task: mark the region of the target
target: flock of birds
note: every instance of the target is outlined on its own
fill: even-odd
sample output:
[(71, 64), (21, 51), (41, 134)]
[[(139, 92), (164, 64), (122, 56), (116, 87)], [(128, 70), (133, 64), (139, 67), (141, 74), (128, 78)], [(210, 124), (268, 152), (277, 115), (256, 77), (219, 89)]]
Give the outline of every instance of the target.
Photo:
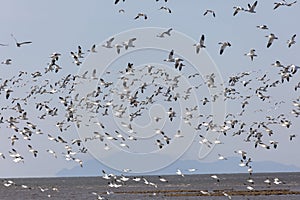
[[(272, 96), (276, 90), (290, 84), (298, 74), (300, 67), (295, 64), (286, 65), (277, 60), (271, 66), (279, 71), (275, 77), (268, 72), (256, 71), (242, 72), (231, 76), (222, 84), (225, 88), (223, 93), (202, 96), (199, 105), (187, 105), (184, 109), (186, 113), (181, 113), (178, 108), (172, 106), (179, 100), (187, 101), (190, 97), (192, 90), (198, 91), (206, 87), (213, 88), (219, 86), (215, 84), (215, 74), (208, 74), (202, 78), (198, 72), (190, 73), (187, 78), (197, 84), (180, 93), (177, 91), (182, 81), (184, 72), (188, 66), (183, 58), (176, 54), (171, 48), (168, 54), (162, 62), (167, 65), (171, 65), (182, 74), (178, 76), (174, 76), (165, 69), (158, 66), (147, 65), (141, 68), (135, 67), (134, 63), (129, 62), (119, 71), (107, 71), (103, 77), (97, 77), (97, 68), (79, 75), (70, 73), (54, 81), (49, 77), (64, 70), (59, 62), (62, 54), (55, 52), (49, 56), (49, 62), (44, 71), (38, 70), (33, 72), (21, 71), (16, 75), (10, 78), (0, 77), (0, 97), (4, 103), (1, 105), (0, 124), (1, 129), (8, 128), (9, 136), (7, 140), (11, 147), (7, 152), (0, 152), (0, 159), (11, 157), (13, 162), (18, 163), (26, 162), (23, 152), (17, 150), (16, 146), (25, 144), (27, 151), (35, 158), (43, 151), (54, 158), (62, 157), (66, 160), (76, 162), (81, 167), (85, 167), (80, 155), (90, 151), (83, 145), (94, 140), (105, 143), (103, 151), (109, 151), (114, 146), (110, 143), (118, 144), (119, 148), (132, 149), (136, 143), (141, 142), (136, 135), (135, 121), (147, 114), (154, 102), (162, 102), (166, 107), (167, 124), (171, 127), (177, 122), (182, 120), (199, 133), (199, 143), (209, 148), (224, 144), (220, 139), (210, 140), (204, 135), (208, 131), (220, 132), (225, 136), (243, 137), (245, 143), (253, 143), (253, 148), (276, 149), (281, 144), (272, 138), (282, 128), (288, 130), (300, 116), (300, 96), (287, 102), (283, 100), (279, 100)], [(135, 43), (139, 38), (133, 37), (119, 44), (112, 44), (116, 38), (112, 37), (101, 46), (93, 45), (86, 53), (80, 45), (76, 51), (69, 52), (74, 64), (80, 66), (87, 53), (96, 54), (98, 48), (115, 49), (119, 55), (123, 49), (135, 48)], [(91, 123), (95, 123), (102, 129), (103, 133), (97, 132), (92, 133), (92, 137), (70, 139), (66, 133), (74, 124), (78, 127), (86, 125), (82, 123), (82, 116), (78, 115), (76, 111), (79, 107), (96, 114), (89, 119)], [(240, 112), (227, 114), (222, 124), (215, 124), (212, 115), (204, 115), (201, 111), (208, 108), (217, 98), (240, 105)], [(167, 129), (154, 128), (155, 136), (151, 142), (157, 150), (168, 147), (174, 141), (186, 136), (180, 129), (169, 134)], [(149, 182), (145, 177), (128, 177), (123, 175), (119, 176), (102, 170), (102, 178), (109, 181), (108, 186), (114, 188), (122, 187), (129, 181), (141, 182), (157, 188), (158, 183)], [(238, 149), (233, 152), (240, 157), (239, 166), (245, 168), (250, 177), (246, 181), (246, 187), (249, 191), (255, 189), (254, 181), (251, 177), (253, 172), (252, 163), (253, 158), (247, 154), (246, 150)], [(74, 93), (74, 88), (84, 80), (100, 80), (94, 91), (84, 96)], [(50, 148), (41, 150), (34, 147), (34, 141), (42, 140), (45, 136), (51, 144), (59, 145), (63, 151), (59, 152)], [(257, 1), (252, 4), (248, 4), (246, 8), (235, 6), (233, 16), (241, 12), (256, 13)], [(109, 127), (109, 119), (113, 117), (123, 119), (122, 126), (126, 131)], [(201, 53), (201, 49), (206, 48), (205, 35), (201, 35), (200, 40), (192, 46), (197, 54)], [(284, 105), (293, 105), (287, 113), (280, 113), (274, 116), (265, 114), (272, 110), (280, 109)], [(56, 131), (45, 132), (41, 126), (44, 121), (55, 122)], [(31, 41), (19, 41), (11, 34), (17, 48), (30, 47)], [(232, 46), (231, 42), (225, 41), (217, 43), (221, 46), (218, 54), (223, 55), (226, 49)], [(161, 38), (172, 37), (173, 27), (153, 36)], [(271, 32), (267, 37), (266, 46), (269, 49), (278, 38)], [(283, 1), (274, 3), (274, 10), (280, 7), (294, 5), (296, 1), (290, 3)], [(246, 118), (246, 112), (256, 112), (262, 119), (252, 120)], [(274, 184), (278, 185), (284, 182), (275, 177), (264, 181), (268, 185)], [(244, 55), (253, 60), (258, 56), (254, 48)], [(288, 49), (296, 44), (296, 33), (287, 42)], [(252, 111), (250, 103), (262, 103), (263, 108)], [(17, 185), (11, 180), (4, 180), (2, 184), (6, 187)], [(8, 58), (1, 62), (2, 66), (13, 65), (12, 59)], [(290, 132), (286, 138), (292, 142), (298, 134)], [(204, 12), (204, 16), (210, 14), (216, 18), (216, 12), (209, 9)], [(144, 13), (138, 13), (134, 19), (142, 18), (146, 20), (148, 16)], [(158, 124), (164, 119), (160, 116), (154, 116), (152, 120)], [(296, 95), (300, 87), (300, 81), (292, 87)], [(223, 161), (231, 159), (218, 153), (218, 159)], [(174, 173), (185, 178), (183, 170), (178, 169)], [(218, 183), (223, 179), (217, 175), (210, 175)], [(158, 179), (162, 184), (169, 181), (160, 175)], [(267, 25), (257, 25), (257, 29), (268, 30)], [(164, 6), (159, 9), (172, 13), (170, 8)], [(114, 84), (116, 77), (121, 81), (120, 85)], [(194, 173), (197, 168), (186, 169), (190, 173)], [(155, 83), (160, 81), (165, 82), (165, 87)], [(93, 193), (99, 199), (105, 198), (97, 193)], [(5, 48), (9, 44), (0, 44), (1, 48)], [(203, 122), (199, 123), (193, 122), (195, 118)], [(131, 169), (124, 169), (124, 173), (129, 173)], [(113, 3), (118, 4), (123, 1), (117, 0)], [(208, 191), (201, 191), (205, 194), (210, 195)], [(22, 188), (31, 188), (22, 184)], [(225, 197), (231, 198), (228, 194), (224, 193)]]

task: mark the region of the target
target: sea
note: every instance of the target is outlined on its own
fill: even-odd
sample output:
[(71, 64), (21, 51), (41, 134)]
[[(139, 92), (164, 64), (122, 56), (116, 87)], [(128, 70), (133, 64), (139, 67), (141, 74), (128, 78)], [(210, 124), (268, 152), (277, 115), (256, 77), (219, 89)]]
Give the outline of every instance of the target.
[[(300, 200), (300, 173), (257, 173), (252, 175), (246, 174), (217, 174), (218, 180), (211, 177), (212, 174), (198, 174), (179, 176), (181, 175), (141, 176), (136, 176), (142, 179), (137, 182), (133, 180), (133, 176), (124, 176), (129, 179), (126, 181), (118, 181), (121, 177), (112, 178), (108, 180), (101, 177), (70, 177), (48, 178), (27, 178), (1, 179), (0, 192), (0, 200), (30, 200), (34, 199), (41, 200), (46, 199), (67, 200), (111, 199), (129, 200), (138, 199), (142, 200), (159, 199), (198, 199), (217, 200), (222, 199), (275, 200)], [(270, 184), (263, 182), (267, 179), (270, 180)], [(164, 178), (165, 182), (161, 182), (160, 178)], [(116, 185), (120, 187), (111, 187)], [(252, 182), (248, 182), (251, 178)]]

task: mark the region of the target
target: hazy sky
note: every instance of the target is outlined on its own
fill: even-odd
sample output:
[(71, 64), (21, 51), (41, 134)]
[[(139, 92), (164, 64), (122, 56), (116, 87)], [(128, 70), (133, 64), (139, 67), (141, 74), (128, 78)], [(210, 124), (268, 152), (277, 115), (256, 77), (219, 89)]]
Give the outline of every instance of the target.
[[(49, 55), (54, 52), (58, 52), (62, 54), (58, 64), (63, 68), (62, 72), (52, 75), (47, 75), (47, 79), (56, 80), (70, 73), (76, 74), (79, 69), (72, 61), (70, 51), (77, 51), (77, 45), (81, 46), (85, 52), (94, 44), (101, 44), (109, 38), (121, 32), (136, 28), (151, 27), (160, 27), (166, 30), (171, 28), (186, 35), (197, 41), (203, 33), (205, 37), (206, 51), (216, 65), (226, 84), (229, 76), (248, 71), (254, 72), (244, 80), (251, 79), (254, 89), (258, 78), (267, 73), (271, 81), (280, 80), (279, 70), (270, 65), (279, 59), (284, 65), (294, 64), (299, 66), (300, 60), (299, 54), (300, 48), (298, 42), (289, 49), (286, 43), (295, 33), (300, 37), (300, 28), (296, 19), (300, 18), (298, 3), (290, 7), (283, 7), (273, 10), (274, 1), (259, 1), (255, 14), (242, 12), (233, 17), (233, 6), (240, 6), (244, 7), (253, 2), (237, 1), (223, 2), (207, 0), (171, 1), (167, 3), (163, 1), (147, 0), (142, 1), (136, 0), (121, 2), (115, 6), (113, 1), (99, 1), (95, 0), (85, 1), (61, 1), (55, 0), (42, 2), (35, 0), (26, 1), (16, 0), (2, 2), (0, 15), (1, 28), (0, 35), (0, 44), (8, 44), (7, 48), (0, 46), (0, 62), (9, 58), (13, 59), (11, 65), (0, 64), (0, 85), (6, 79), (17, 75), (19, 71), (35, 72), (44, 70), (50, 60)], [(250, 111), (240, 118), (248, 123), (262, 119), (269, 115), (276, 116), (281, 113), (285, 114), (286, 118), (292, 121), (292, 126), (288, 129), (279, 125), (274, 127), (274, 135), (270, 139), (266, 137), (267, 142), (272, 139), (279, 141), (278, 149), (267, 150), (260, 148), (255, 149), (252, 143), (244, 143), (246, 132), (243, 137), (220, 136), (220, 138), (225, 144), (216, 147), (213, 152), (203, 159), (203, 163), (218, 160), (218, 153), (227, 156), (239, 156), (233, 153), (234, 150), (243, 149), (248, 152), (254, 161), (272, 161), (289, 165), (294, 165), (300, 168), (299, 149), (299, 131), (300, 127), (299, 118), (291, 114), (292, 102), (300, 96), (299, 89), (296, 93), (293, 88), (299, 81), (299, 71), (290, 82), (268, 92), (272, 96), (270, 104), (256, 100), (251, 102), (248, 106)], [(0, 151), (6, 156), (5, 160), (0, 158), (1, 171), (0, 177), (19, 176), (52, 176), (63, 168), (71, 168), (78, 163), (65, 161), (60, 152), (64, 150), (63, 145), (54, 145), (47, 140), (47, 134), (55, 135), (58, 131), (56, 127), (48, 124), (58, 121), (54, 120), (40, 124), (45, 135), (28, 142), (21, 139), (12, 147), (8, 138), (15, 133), (7, 127), (8, 123), (0, 123)], [(198, 159), (199, 139), (197, 135), (193, 144), (181, 159)], [(13, 147), (25, 157), (25, 163), (14, 163), (8, 153)], [(239, 113), (241, 100), (227, 102), (227, 111), (234, 114)], [(14, 34), (18, 41), (32, 41), (32, 44), (17, 48), (10, 34)], [(27, 144), (31, 144), (40, 151), (38, 158), (33, 158), (28, 151)], [(219, 55), (220, 42), (228, 41), (233, 45), (226, 49), (223, 56)], [(270, 48), (266, 48), (268, 39), (264, 36), (274, 33), (279, 39), (275, 41)], [(253, 62), (245, 55), (252, 48), (256, 49), (257, 57)], [(71, 127), (66, 138), (71, 139), (78, 138), (75, 127)], [(1, 107), (14, 106), (5, 100), (5, 92), (1, 90)], [(138, 12), (147, 13), (148, 20), (139, 19), (134, 20)], [(55, 149), (59, 158), (55, 159), (45, 151), (50, 148)], [(206, 9), (212, 9), (217, 14), (215, 18), (210, 15), (202, 16)], [(173, 10), (171, 14), (158, 9), (162, 6), (166, 6)], [(270, 30), (261, 30), (255, 27), (266, 23)], [(87, 154), (79, 156), (84, 162), (93, 158)], [(293, 142), (289, 141), (289, 134), (298, 135)], [(9, 112), (2, 111), (0, 115), (6, 118)], [(253, 92), (242, 88), (239, 89), (246, 94)], [(29, 105), (27, 109), (34, 109), (35, 105)], [(124, 9), (126, 13), (119, 13), (119, 9)], [(274, 104), (283, 100), (286, 103)], [(27, 110), (29, 116), (31, 110)]]

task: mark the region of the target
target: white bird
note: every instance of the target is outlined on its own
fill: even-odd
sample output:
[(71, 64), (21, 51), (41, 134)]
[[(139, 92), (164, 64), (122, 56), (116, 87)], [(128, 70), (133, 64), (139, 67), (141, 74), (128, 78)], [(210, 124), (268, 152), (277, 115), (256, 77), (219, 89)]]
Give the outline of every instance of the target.
[(274, 179), (273, 183), (277, 185), (284, 183), (278, 178), (274, 178)]
[(202, 35), (200, 40), (199, 43), (194, 44), (193, 46), (197, 47), (196, 48), (196, 53), (198, 54), (199, 53), (201, 48), (206, 48), (206, 46), (204, 44), (205, 37), (206, 36)]
[(257, 5), (258, 1), (255, 1), (253, 4), (253, 5), (248, 4), (248, 9), (244, 10), (251, 13), (256, 13), (255, 9)]
[(244, 161), (245, 159), (246, 161), (247, 152), (246, 152), (242, 150), (236, 150), (238, 151), (234, 151), (234, 153), (237, 153), (241, 155)]
[(218, 159), (221, 160), (227, 160), (227, 158), (220, 154), (217, 155), (219, 156)]
[(132, 39), (127, 40), (129, 41), (123, 42), (123, 44), (126, 50), (130, 47), (135, 47), (133, 44), (133, 42), (137, 39), (135, 38), (130, 38)]
[(235, 6), (233, 7), (234, 11), (233, 16), (234, 16), (240, 12), (240, 11), (244, 11), (244, 8), (243, 8), (239, 6)]
[(88, 52), (97, 53), (96, 49), (96, 45), (94, 44), (93, 44), (90, 50), (87, 50)]
[(294, 44), (296, 43), (295, 38), (296, 38), (296, 34), (294, 34), (291, 39), (290, 38), (287, 42), (289, 48)]
[(164, 59), (164, 61), (169, 62), (174, 62), (175, 60), (173, 56), (174, 56), (174, 50), (171, 50), (167, 59)]
[(179, 168), (178, 170), (177, 168), (176, 174), (181, 176), (184, 177), (184, 175)]
[(273, 9), (274, 9), (274, 10), (281, 6), (284, 6), (285, 4), (285, 2), (276, 2), (274, 3), (275, 5)]
[(5, 159), (5, 155), (2, 153), (0, 153), (0, 156), (4, 159)]
[(165, 35), (171, 36), (171, 31), (174, 29), (172, 28), (168, 29), (168, 30), (161, 33), (157, 35), (157, 37), (164, 38)]
[(258, 28), (264, 30), (268, 30), (268, 29), (267, 25), (257, 25), (259, 26), (255, 26)]
[(31, 145), (28, 145), (29, 149), (29, 152), (33, 153), (34, 157), (37, 157), (38, 151), (34, 149), (33, 149)]
[(220, 52), (220, 55), (222, 55), (224, 51), (227, 46), (229, 47), (232, 45), (228, 42), (218, 42), (220, 43), (217, 43), (221, 45), (220, 50), (219, 54)]
[(156, 145), (161, 149), (164, 145), (158, 138), (156, 141)]
[(194, 172), (198, 169), (193, 168), (189, 168), (188, 171), (190, 172)]
[(9, 65), (12, 64), (12, 59), (7, 59), (3, 61), (2, 60), (1, 64)]
[(266, 36), (264, 36), (268, 38), (267, 48), (269, 48), (272, 44), (275, 39), (278, 39), (278, 37), (276, 37), (272, 32), (270, 35)]
[(82, 63), (79, 59), (78, 54), (77, 56), (74, 52), (70, 52), (72, 57), (74, 60), (73, 62), (78, 66)]
[(253, 61), (253, 58), (258, 56), (255, 54), (255, 49), (250, 49), (250, 52), (243, 55), (248, 56), (252, 59), (250, 60)]
[(224, 192), (223, 191), (223, 195), (227, 197), (228, 199), (232, 199), (232, 197), (228, 194)]
[(19, 139), (16, 135), (14, 135), (8, 138), (9, 139), (11, 140), (11, 145), (13, 146), (15, 142)]
[(251, 191), (255, 189), (251, 186), (247, 186), (247, 189)]
[(269, 178), (268, 178), (264, 180), (264, 184), (265, 183), (269, 185), (271, 184), (271, 182)]
[(132, 180), (136, 182), (138, 182), (142, 179), (139, 177), (133, 177), (133, 179)]
[(57, 158), (57, 156), (55, 152), (56, 151), (54, 151), (50, 149), (48, 149), (47, 152), (51, 154), (56, 158)]
[(164, 178), (160, 176), (158, 176), (160, 181), (163, 182), (167, 182), (169, 181)]
[(130, 178), (126, 177), (123, 175), (122, 174), (120, 180), (124, 182), (128, 181)]
[(217, 182), (220, 182), (220, 180), (218, 176), (216, 175), (211, 175), (211, 178), (215, 179)]
[(116, 44), (115, 47), (117, 51), (118, 55), (120, 53), (121, 49), (121, 48), (124, 46), (120, 44)]
[(280, 61), (276, 60), (278, 61), (275, 61), (275, 63), (270, 64), (275, 67), (284, 67), (284, 65), (282, 65)]
[(114, 39), (114, 37), (110, 38), (107, 42), (106, 40), (106, 43), (102, 45), (103, 47), (108, 48), (113, 48), (112, 43)]

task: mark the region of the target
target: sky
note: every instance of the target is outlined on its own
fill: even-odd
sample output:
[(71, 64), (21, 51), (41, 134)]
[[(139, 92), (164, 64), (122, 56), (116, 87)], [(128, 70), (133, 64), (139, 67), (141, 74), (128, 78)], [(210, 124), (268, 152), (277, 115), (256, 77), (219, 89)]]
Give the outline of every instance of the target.
[[(270, 65), (278, 60), (286, 66), (292, 64), (299, 66), (299, 56), (300, 48), (296, 38), (296, 44), (288, 48), (286, 42), (295, 34), (299, 34), (300, 28), (295, 19), (299, 18), (299, 3), (289, 7), (283, 7), (273, 10), (274, 2), (270, 1), (258, 1), (255, 13), (241, 12), (233, 16), (234, 6), (246, 7), (248, 2), (237, 1), (223, 2), (205, 0), (173, 1), (168, 2), (151, 0), (140, 1), (136, 0), (121, 2), (114, 6), (114, 1), (60, 1), (56, 0), (43, 2), (35, 0), (26, 1), (14, 0), (4, 2), (0, 14), (0, 21), (2, 26), (0, 34), (0, 43), (9, 45), (0, 47), (0, 62), (4, 61), (9, 58), (13, 60), (11, 65), (0, 64), (0, 85), (4, 80), (18, 75), (19, 71), (24, 71), (28, 72), (20, 82), (29, 85), (18, 88), (9, 84), (14, 90), (13, 95), (17, 97), (27, 95), (33, 85), (45, 85), (48, 79), (52, 83), (61, 79), (69, 74), (82, 74), (90, 61), (93, 61), (91, 67), (105, 68), (102, 62), (103, 57), (99, 56), (101, 51), (108, 51), (117, 58), (111, 63), (112, 71), (117, 72), (130, 61), (141, 68), (148, 63), (155, 63), (165, 65), (164, 61), (172, 47), (173, 43), (168, 44), (170, 48), (163, 50), (139, 50), (135, 52), (131, 47), (126, 55), (122, 48), (120, 56), (115, 53), (115, 49), (108, 49), (100, 47), (110, 38), (117, 35), (115, 42), (122, 42), (121, 37), (128, 38), (136, 36), (130, 34), (130, 30), (140, 29), (150, 27), (161, 30), (174, 29), (174, 37), (178, 34), (195, 42), (199, 41), (200, 36), (204, 33), (206, 49), (199, 54), (199, 60), (206, 57), (208, 61), (203, 63), (217, 68), (217, 72), (224, 81), (224, 85), (228, 86), (229, 77), (245, 72), (252, 72), (242, 80), (251, 80), (249, 87), (244, 87), (239, 83), (235, 88), (245, 96), (253, 94), (255, 89), (263, 84), (256, 79), (266, 74), (270, 84), (276, 80), (280, 80), (279, 69)], [(66, 160), (61, 152), (65, 152), (64, 144), (56, 144), (46, 138), (48, 134), (56, 136), (60, 134), (69, 142), (81, 136), (74, 123), (63, 133), (54, 125), (65, 117), (61, 111), (58, 117), (49, 118), (42, 120), (36, 119), (40, 112), (36, 111), (35, 102), (56, 99), (51, 106), (64, 110), (64, 106), (59, 103), (58, 96), (64, 95), (68, 97), (68, 91), (60, 90), (58, 95), (47, 94), (38, 96), (25, 105), (28, 116), (38, 125), (44, 134), (36, 136), (29, 141), (23, 140), (20, 135), (9, 128), (7, 122), (0, 124), (0, 152), (4, 154), (7, 159), (0, 159), (1, 168), (0, 177), (53, 176), (62, 169), (71, 169), (79, 163)], [(207, 155), (200, 159), (203, 162), (213, 162), (218, 160), (218, 153), (227, 157), (238, 156), (234, 151), (240, 149), (246, 150), (254, 161), (272, 161), (278, 163), (300, 167), (300, 162), (297, 155), (299, 151), (299, 118), (290, 113), (293, 108), (292, 102), (299, 98), (299, 90), (294, 92), (294, 87), (299, 81), (299, 72), (292, 76), (290, 81), (271, 89), (267, 92), (271, 97), (270, 102), (253, 98), (247, 106), (246, 114), (238, 118), (250, 125), (253, 121), (265, 120), (266, 116), (277, 116), (283, 112), (286, 118), (292, 121), (292, 126), (288, 128), (274, 125), (270, 125), (274, 130), (274, 134), (271, 138), (264, 136), (266, 142), (274, 140), (279, 142), (277, 149), (254, 148), (254, 142), (244, 142), (246, 135), (232, 137), (232, 132), (226, 136), (220, 135), (220, 139), (224, 144), (218, 145)], [(199, 132), (186, 138), (196, 137), (192, 141), (188, 140), (184, 144), (191, 144), (184, 151), (179, 153), (170, 147), (169, 154), (159, 160), (177, 159), (184, 160), (199, 160)], [(35, 80), (30, 77), (31, 73), (38, 71), (43, 72), (50, 61), (49, 56), (54, 52), (59, 52), (61, 56), (58, 63), (63, 69), (58, 73), (49, 73)], [(226, 101), (226, 114), (231, 113), (235, 115), (240, 112), (242, 99)], [(83, 64), (79, 67), (74, 64), (70, 52), (76, 52), (79, 44), (84, 52)], [(8, 154), (13, 149), (17, 149), (20, 154), (25, 156), (24, 163), (14, 163)], [(16, 104), (5, 98), (5, 91), (0, 91), (1, 107), (12, 107)], [(274, 33), (278, 38), (270, 48), (266, 48), (268, 39), (264, 36)], [(219, 55), (220, 42), (229, 41), (232, 46), (225, 49), (224, 55)], [(82, 154), (77, 155), (84, 163), (96, 157), (95, 153), (89, 154)], [(32, 41), (32, 44), (24, 45), (20, 48), (16, 47), (11, 34), (19, 41)], [(6, 120), (10, 115), (19, 116), (12, 109), (2, 110), (1, 114)], [(252, 61), (245, 55), (251, 48), (255, 49), (258, 56)], [(200, 99), (209, 94), (208, 88), (205, 87), (194, 96)], [(28, 150), (28, 144), (39, 150), (38, 157), (34, 158)], [(119, 161), (129, 162), (120, 158), (113, 153), (106, 155), (116, 161), (112, 165), (117, 165)], [(98, 45), (98, 54), (90, 55), (87, 51), (94, 44)], [(141, 34), (137, 36), (136, 48), (143, 48), (141, 40), (147, 36)], [(12, 146), (8, 138), (15, 134), (21, 138)], [(217, 14), (215, 18), (210, 15), (202, 16), (206, 9), (212, 9)], [(135, 16), (141, 12), (147, 14), (148, 20), (141, 19), (134, 20)], [(191, 85), (201, 83), (205, 85), (205, 73), (202, 78), (197, 81), (189, 79)], [(57, 153), (57, 159), (47, 153), (45, 149), (54, 149)], [(166, 122), (166, 129), (171, 132), (175, 132), (176, 128), (172, 127), (172, 123)], [(266, 23), (270, 30), (261, 30), (255, 27)], [(200, 111), (206, 114), (210, 112), (211, 108), (202, 106)], [(172, 14), (158, 8), (165, 5), (171, 9)], [(185, 76), (196, 71), (188, 69), (180, 73)], [(115, 130), (113, 123), (107, 122), (111, 132)], [(297, 134), (293, 141), (289, 140), (289, 134)], [(187, 68), (192, 68), (193, 61), (185, 63)], [(144, 147), (137, 144), (136, 151), (140, 151)], [(194, 48), (191, 44), (188, 51), (195, 52)], [(159, 107), (155, 112), (168, 108)], [(180, 123), (180, 119), (176, 118), (174, 123)], [(124, 9), (126, 13), (120, 13), (119, 9)], [(73, 149), (80, 149), (76, 145), (72, 145)], [(98, 147), (92, 146), (94, 153)], [(104, 78), (110, 79), (109, 75), (104, 75)], [(163, 107), (169, 105), (160, 102)], [(175, 41), (174, 46), (178, 45), (179, 41)], [(128, 30), (130, 35), (125, 35)], [(44, 87), (49, 89), (49, 84)], [(111, 80), (115, 81), (114, 76)]]

